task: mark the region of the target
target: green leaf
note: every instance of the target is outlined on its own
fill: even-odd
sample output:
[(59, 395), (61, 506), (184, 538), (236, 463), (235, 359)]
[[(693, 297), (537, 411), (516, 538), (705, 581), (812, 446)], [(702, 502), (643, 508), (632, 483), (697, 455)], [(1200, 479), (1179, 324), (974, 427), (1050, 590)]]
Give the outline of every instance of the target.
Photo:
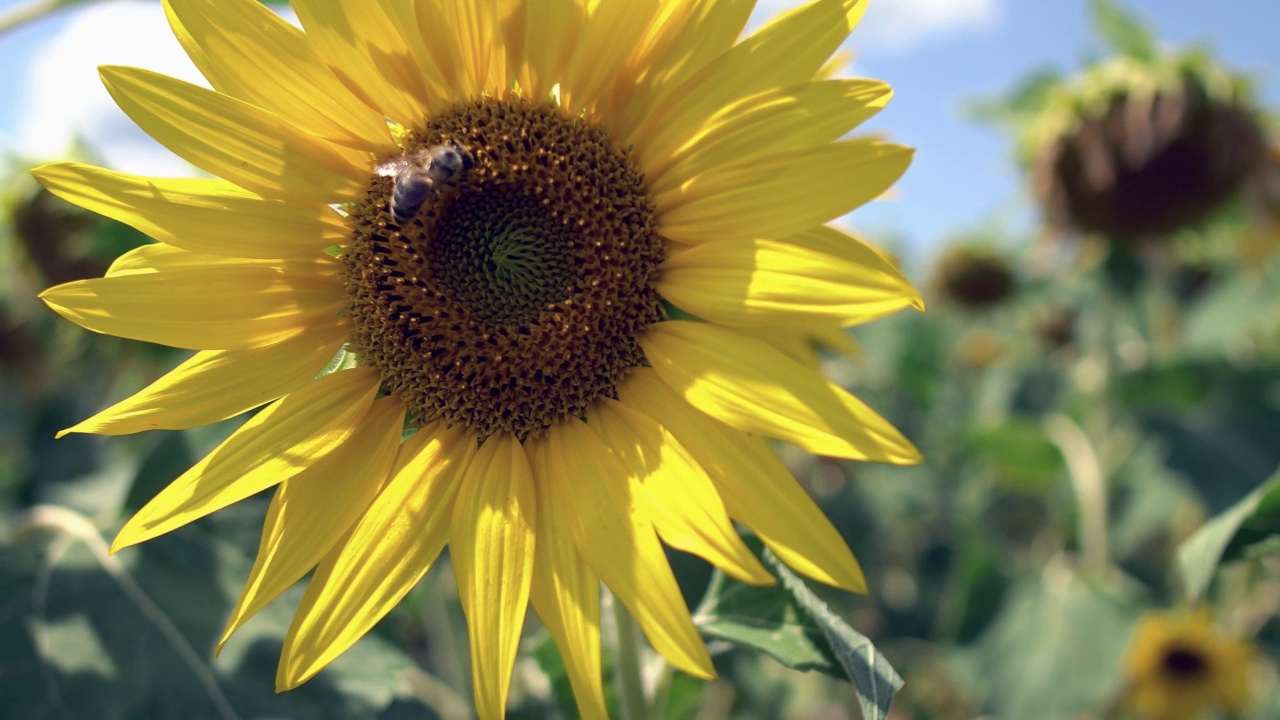
[(826, 649), (822, 630), (804, 615), (792, 598), (780, 587), (754, 587), (738, 583), (717, 572), (694, 619), (703, 634), (754, 648), (765, 652), (789, 668), (805, 671), (817, 671), (833, 677), (845, 679), (834, 656)]
[(998, 619), (976, 644), (955, 653), (948, 663), (958, 682), (977, 705), (985, 709), (987, 717), (1015, 719), (1058, 720), (1090, 716), (1114, 699), (1124, 676), (1121, 662), (1133, 625), (1142, 609), (1130, 599), (1081, 578), (1063, 562), (1053, 562), (1041, 572), (1017, 581), (999, 612)]
[[(780, 581), (778, 586), (762, 588), (742, 585), (716, 573), (695, 617), (695, 622), (704, 634), (755, 648), (768, 654), (789, 668), (806, 671), (813, 670), (853, 683), (864, 718), (868, 720), (885, 720), (893, 697), (902, 685), (902, 679), (868, 639), (856, 631), (837, 615), (796, 575), (767, 550), (761, 550), (760, 555)], [(761, 547), (757, 538), (745, 538), (753, 548)]]
[(903, 684), (903, 680), (868, 638), (860, 634), (832, 611), (805, 583), (770, 552), (765, 550), (762, 557), (773, 569), (786, 589), (800, 606), (820, 628), (828, 644), (828, 650), (835, 655), (846, 677), (851, 680), (857, 693), (860, 709), (865, 720), (885, 720), (894, 696)]
[(1221, 564), (1240, 557), (1280, 535), (1280, 469), (1266, 481), (1236, 504), (1215, 516), (1181, 545), (1178, 551), (1178, 567), (1187, 601), (1195, 603), (1202, 597), (1216, 570)]
[(87, 517), (66, 508), (46, 505), (34, 508), (21, 520), (13, 547), (0, 555), (0, 679), (6, 717), (226, 718), (235, 717), (377, 718), (408, 694), (400, 672), (415, 665), (405, 650), (372, 633), (307, 684), (290, 693), (276, 694), (273, 682), (282, 639), (301, 591), (295, 587), (244, 626), (216, 659), (213, 650), (252, 558), (244, 553), (256, 542), (264, 508), (261, 502), (247, 501), (151, 542), (108, 557), (106, 540)]
[(1045, 435), (1040, 423), (1025, 420), (1011, 419), (1003, 424), (973, 431), (971, 441), (973, 451), (988, 460), (994, 467), (998, 481), (1005, 487), (1035, 492), (1047, 490), (1061, 477), (1064, 467), (1061, 452)]
[(701, 704), (705, 681), (699, 679), (679, 671), (673, 671), (667, 691), (662, 717), (666, 720), (686, 720), (695, 716)]
[[(1280, 380), (1280, 371), (1269, 367), (1240, 367), (1237, 363), (1221, 361), (1190, 362), (1184, 374), (1168, 369), (1137, 374), (1140, 382), (1150, 384), (1150, 390), (1141, 393), (1121, 392), (1130, 410), (1140, 419), (1143, 433), (1165, 446), (1165, 466), (1188, 479), (1213, 514), (1229, 508), (1265, 481), (1280, 464), (1280, 410), (1272, 400), (1272, 390)], [(1188, 390), (1178, 390), (1178, 376), (1198, 376), (1197, 386)], [(1134, 387), (1127, 378), (1121, 378), (1121, 387)]]
[(1095, 29), (1111, 49), (1120, 54), (1142, 61), (1151, 61), (1156, 59), (1158, 54), (1158, 44), (1152, 31), (1133, 14), (1111, 0), (1091, 0), (1090, 5), (1092, 19)]

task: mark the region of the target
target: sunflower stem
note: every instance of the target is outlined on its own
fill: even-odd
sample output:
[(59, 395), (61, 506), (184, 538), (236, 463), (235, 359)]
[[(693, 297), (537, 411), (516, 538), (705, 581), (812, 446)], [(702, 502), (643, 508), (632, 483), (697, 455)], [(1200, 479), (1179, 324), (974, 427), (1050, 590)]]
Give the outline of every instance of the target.
[(610, 595), (609, 600), (614, 623), (616, 685), (623, 720), (648, 720), (648, 705), (641, 670), (641, 648), (636, 624), (625, 606), (614, 596)]
[(661, 720), (667, 716), (667, 707), (670, 701), (674, 670), (670, 664), (664, 662), (654, 690), (653, 700), (649, 709), (649, 720)]
[(1105, 572), (1108, 566), (1107, 529), (1107, 482), (1100, 457), (1084, 431), (1065, 414), (1057, 413), (1048, 417), (1044, 424), (1046, 436), (1057, 445), (1067, 464), (1068, 472), (1077, 497), (1079, 525), (1078, 533), (1081, 547), (1081, 567), (1092, 573), (1100, 574)]

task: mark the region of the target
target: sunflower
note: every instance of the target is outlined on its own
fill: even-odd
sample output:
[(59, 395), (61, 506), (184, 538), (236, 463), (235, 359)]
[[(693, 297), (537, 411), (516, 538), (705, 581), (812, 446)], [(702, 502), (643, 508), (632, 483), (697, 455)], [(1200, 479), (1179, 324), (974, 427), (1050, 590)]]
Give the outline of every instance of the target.
[[(119, 257), (103, 278), (58, 285), (41, 295), (53, 310), (88, 330), (198, 351), (144, 390), (65, 431), (111, 435), (199, 426), (266, 406), (134, 515), (118, 532), (114, 552), (155, 537), (274, 486), (257, 559), (221, 640), (308, 572), (313, 572), (284, 643), (276, 684), (282, 691), (302, 684), (360, 638), (414, 586), (448, 544), (470, 637), (476, 703), (481, 718), (501, 716), (527, 607), (531, 604), (561, 650), (583, 715), (605, 715), (600, 674), (600, 581), (623, 603), (662, 657), (698, 678), (714, 671), (665, 557), (663, 544), (695, 554), (744, 583), (774, 581), (739, 538), (733, 522), (749, 527), (786, 563), (819, 582), (862, 593), (865, 579), (846, 544), (767, 445), (772, 438), (826, 456), (903, 464), (919, 462), (918, 451), (873, 410), (787, 353), (796, 335), (819, 337), (921, 302), (918, 293), (878, 251), (825, 224), (884, 192), (911, 161), (909, 148), (844, 135), (887, 103), (891, 88), (874, 80), (825, 78), (823, 68), (864, 12), (857, 0), (818, 0), (788, 13), (739, 42), (754, 3), (729, 0), (294, 1), (300, 30), (252, 0), (167, 0), (164, 6), (177, 36), (213, 89), (133, 68), (102, 67), (101, 77), (118, 104), (143, 130), (213, 178), (157, 180), (78, 164), (49, 164), (33, 171), (47, 189), (72, 202), (137, 228), (158, 241)], [(443, 148), (465, 155), (467, 163), (420, 168), (432, 182), (377, 171), (386, 163)]]
[(1248, 672), (1252, 649), (1248, 643), (1220, 635), (1213, 628), (1208, 613), (1202, 610), (1195, 613), (1152, 612), (1140, 622), (1131, 641), (1127, 664), (1129, 680), (1126, 706), (1140, 716), (1152, 720), (1195, 720), (1216, 707), (1239, 715), (1246, 710), (1249, 702)]

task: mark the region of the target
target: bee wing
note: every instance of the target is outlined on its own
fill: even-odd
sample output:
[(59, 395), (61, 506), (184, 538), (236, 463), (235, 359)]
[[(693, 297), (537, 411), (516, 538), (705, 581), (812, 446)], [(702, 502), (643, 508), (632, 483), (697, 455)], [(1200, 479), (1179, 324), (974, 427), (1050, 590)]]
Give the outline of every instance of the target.
[(394, 177), (403, 171), (416, 164), (422, 161), (422, 153), (416, 153), (411, 155), (393, 158), (379, 164), (374, 169), (375, 173), (381, 176), (388, 177)]

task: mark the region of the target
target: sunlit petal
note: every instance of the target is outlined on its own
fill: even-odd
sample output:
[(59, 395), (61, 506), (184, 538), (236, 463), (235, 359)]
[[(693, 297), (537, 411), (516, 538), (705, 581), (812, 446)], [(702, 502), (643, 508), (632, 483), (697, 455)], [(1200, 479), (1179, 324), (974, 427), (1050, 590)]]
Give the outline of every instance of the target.
[(513, 436), (499, 435), (488, 438), (466, 471), (454, 510), (450, 547), (459, 595), (466, 617), (471, 642), (475, 700), (480, 718), (503, 718), (509, 684), (526, 610), (534, 568), (537, 503), (532, 471), (523, 446)]
[(387, 478), (395, 460), (406, 410), (397, 398), (389, 396), (377, 400), (347, 441), (335, 450), (278, 486), (265, 520), (260, 545), (253, 567), (219, 642), (219, 649), (240, 626), (313, 568), (361, 517)]
[(159, 241), (190, 251), (253, 258), (276, 258), (314, 256), (350, 235), (340, 215), (329, 206), (285, 203), (267, 200), (222, 179), (148, 178), (76, 163), (55, 163), (34, 168), (33, 174), (50, 192), (81, 207), (129, 225)]
[(648, 358), (663, 381), (693, 406), (733, 427), (787, 441), (817, 454), (901, 464), (915, 464), (922, 460), (917, 450), (894, 427), (851, 395), (757, 338), (708, 323), (673, 321), (653, 325), (641, 340)]
[(139, 392), (59, 433), (58, 438), (70, 432), (121, 435), (155, 429), (180, 430), (221, 421), (286, 395), (312, 378), (332, 359), (345, 340), (349, 330), (342, 322), (329, 326), (322, 326), (276, 344), (242, 350), (200, 352)]
[(535, 555), (535, 568), (531, 589), (531, 603), (558, 646), (573, 688), (579, 711), (584, 718), (607, 718), (601, 670), (601, 640), (599, 579), (590, 569), (574, 544), (570, 529), (565, 523), (565, 510), (556, 503), (550, 489), (550, 474), (565, 469), (553, 466), (550, 459), (550, 446), (545, 438), (527, 444), (538, 491), (538, 536)]
[(673, 547), (702, 557), (728, 574), (750, 584), (765, 585), (774, 583), (773, 577), (742, 542), (733, 527), (723, 503), (706, 473), (669, 432), (644, 414), (615, 401), (604, 399), (597, 403), (591, 417), (592, 424), (639, 485), (638, 491), (661, 538)]
[(338, 324), (337, 314), (347, 302), (337, 275), (341, 265), (323, 254), (311, 259), (253, 260), (188, 252), (160, 244), (139, 247), (117, 260), (104, 278), (75, 281), (45, 290), (39, 297), (54, 311), (88, 330), (187, 349), (242, 349), (260, 347), (296, 337), (315, 327)]
[(698, 677), (708, 678), (714, 675), (709, 655), (696, 630), (641, 498), (636, 497), (636, 486), (628, 480), (626, 468), (609, 451), (605, 441), (585, 423), (569, 418), (551, 429), (545, 455), (553, 500), (564, 508), (566, 525), (587, 564), (629, 609), (655, 649), (675, 666)]
[(771, 550), (788, 565), (817, 580), (855, 592), (866, 592), (866, 581), (856, 560), (839, 534), (822, 512), (765, 444), (713, 420), (686, 403), (650, 369), (638, 369), (618, 388), (621, 401), (645, 413), (670, 430), (709, 473), (732, 517), (754, 530)]
[(157, 537), (301, 473), (315, 463), (340, 449), (366, 415), (377, 389), (377, 373), (368, 369), (354, 369), (325, 376), (282, 398), (254, 416), (213, 451), (156, 495), (123, 526), (112, 545), (112, 552)]
[(462, 428), (442, 429), (438, 425), (425, 427), (402, 446), (390, 479), (340, 549), (326, 557), (316, 569), (288, 631), (276, 679), (278, 691), (299, 686), (350, 647), (399, 602), (425, 574), (447, 542), (457, 488), (475, 452), (475, 439)]

